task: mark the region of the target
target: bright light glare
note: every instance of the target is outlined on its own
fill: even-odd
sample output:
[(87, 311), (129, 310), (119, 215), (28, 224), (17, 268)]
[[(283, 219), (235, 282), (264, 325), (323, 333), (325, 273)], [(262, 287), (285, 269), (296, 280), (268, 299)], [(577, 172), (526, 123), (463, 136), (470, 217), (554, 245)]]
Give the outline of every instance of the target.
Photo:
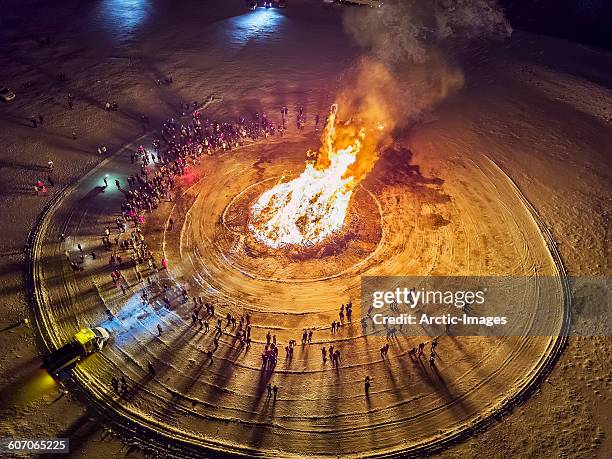
[(233, 18), (229, 20), (230, 24), (227, 30), (231, 35), (231, 41), (240, 43), (244, 45), (250, 40), (257, 39), (269, 39), (272, 35), (276, 33), (284, 18), (284, 16), (274, 9), (259, 8), (255, 10)]
[(352, 131), (351, 144), (343, 148), (336, 148), (336, 118), (337, 106), (333, 105), (322, 139), (323, 145), (316, 162), (309, 162), (299, 177), (286, 183), (280, 183), (262, 194), (252, 206), (249, 227), (255, 239), (273, 248), (278, 248), (293, 245), (310, 246), (318, 243), (341, 229), (344, 225), (353, 189), (360, 182), (350, 167), (357, 162), (365, 134), (365, 129)]

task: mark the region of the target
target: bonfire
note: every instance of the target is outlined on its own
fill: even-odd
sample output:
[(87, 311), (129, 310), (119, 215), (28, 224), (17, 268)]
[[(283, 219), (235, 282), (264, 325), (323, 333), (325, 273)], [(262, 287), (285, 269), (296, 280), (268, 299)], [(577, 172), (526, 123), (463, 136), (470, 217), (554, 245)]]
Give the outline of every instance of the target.
[(304, 171), (296, 178), (290, 181), (277, 183), (274, 187), (263, 193), (252, 206), (249, 224), (249, 228), (256, 240), (272, 248), (281, 248), (291, 246), (300, 246), (305, 247), (315, 245), (341, 230), (345, 223), (352, 194), (369, 169), (364, 163), (371, 164), (375, 157), (374, 151), (364, 155), (363, 148), (366, 131), (364, 127), (359, 128), (350, 122), (339, 124), (337, 117), (337, 105), (333, 104), (322, 137), (322, 145), (316, 156), (316, 160), (307, 161)]

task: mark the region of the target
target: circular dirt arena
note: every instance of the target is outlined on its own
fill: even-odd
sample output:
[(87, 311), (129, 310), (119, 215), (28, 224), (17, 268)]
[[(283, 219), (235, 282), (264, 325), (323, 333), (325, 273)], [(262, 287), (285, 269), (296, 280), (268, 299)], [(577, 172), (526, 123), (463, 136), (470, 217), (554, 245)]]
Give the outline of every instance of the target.
[[(136, 267), (147, 281), (139, 284), (133, 266), (120, 270), (129, 289), (125, 296), (109, 281), (108, 256), (99, 242), (106, 224), (112, 227), (124, 195), (114, 187), (99, 188), (101, 177), (110, 172), (112, 182), (134, 172), (125, 150), (86, 176), (48, 209), (33, 239), (32, 276), (39, 329), (48, 349), (59, 347), (82, 326), (102, 324), (114, 334), (110, 345), (78, 366), (72, 377), (89, 400), (121, 431), (181, 449), (181, 456), (199, 455), (202, 451), (275, 457), (302, 456), (376, 456), (430, 452), (469, 434), (528, 394), (553, 363), (565, 340), (558, 336), (467, 337), (439, 336), (435, 368), (407, 357), (408, 350), (433, 338), (398, 336), (390, 340), (389, 358), (383, 359), (378, 350), (388, 339), (362, 332), (360, 300), (361, 276), (531, 276), (537, 289), (540, 276), (557, 279), (543, 301), (533, 292), (524, 293), (525, 315), (548, 318), (560, 335), (566, 325), (568, 300), (564, 270), (555, 247), (536, 213), (507, 175), (484, 155), (439, 157), (430, 173), (400, 144), (385, 153), (355, 193), (345, 228), (326, 244), (301, 250), (269, 250), (249, 236), (247, 211), (252, 200), (283, 177), (293, 177), (303, 169), (307, 143), (291, 137), (258, 143), (205, 158), (177, 181), (176, 197), (146, 216), (143, 232), (154, 255), (168, 259), (168, 270), (156, 273), (141, 265)], [(211, 362), (205, 353), (213, 348), (214, 322), (208, 333), (190, 320), (195, 295), (215, 305), (217, 317), (251, 315), (251, 348), (239, 347), (231, 325), (225, 328)], [(279, 360), (273, 371), (262, 371), (261, 354), (269, 331), (280, 346)], [(330, 331), (341, 304), (351, 300), (354, 306), (353, 319), (334, 333)], [(85, 257), (84, 271), (72, 272), (64, 252), (76, 256), (78, 243), (98, 258)], [(111, 391), (110, 377), (124, 375), (131, 390), (121, 398)], [(342, 353), (339, 367), (321, 359), (321, 348), (332, 345)], [(291, 338), (299, 341), (292, 358), (286, 358), (284, 348)], [(299, 345), (304, 328), (313, 330), (313, 343)], [(266, 396), (268, 382), (279, 387), (277, 399)], [(142, 288), (150, 289), (151, 304), (140, 302)], [(369, 396), (364, 395), (364, 376), (373, 378)], [(147, 376), (148, 360), (156, 367), (156, 378)], [(189, 300), (183, 301), (179, 286), (188, 288)], [(165, 284), (171, 307), (161, 301)], [(116, 318), (107, 320), (107, 307)]]

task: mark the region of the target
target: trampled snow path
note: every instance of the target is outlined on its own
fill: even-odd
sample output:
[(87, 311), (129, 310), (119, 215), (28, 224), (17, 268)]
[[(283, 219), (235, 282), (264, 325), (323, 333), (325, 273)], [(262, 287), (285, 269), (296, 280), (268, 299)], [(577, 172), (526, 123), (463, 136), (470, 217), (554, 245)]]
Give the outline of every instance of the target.
[[(251, 350), (238, 349), (230, 326), (223, 335), (211, 364), (204, 353), (212, 347), (213, 328), (207, 333), (190, 325), (191, 301), (184, 303), (175, 288), (168, 310), (157, 297), (150, 306), (141, 305), (134, 269), (122, 269), (123, 278), (132, 286), (127, 298), (111, 285), (107, 264), (108, 252), (101, 251), (100, 240), (105, 224), (112, 225), (123, 196), (113, 185), (115, 176), (123, 182), (132, 169), (125, 150), (88, 176), (49, 211), (40, 227), (33, 255), (41, 331), (49, 347), (58, 347), (82, 326), (101, 323), (113, 331), (113, 345), (80, 365), (74, 377), (95, 404), (124, 429), (134, 430), (140, 438), (173, 438), (186, 455), (201, 447), (242, 454), (286, 455), (360, 455), (429, 450), (463, 435), (518, 397), (548, 368), (564, 339), (553, 337), (440, 337), (438, 346), (439, 358), (435, 369), (412, 361), (406, 352), (425, 338), (401, 337), (391, 340), (390, 359), (382, 360), (378, 351), (386, 338), (361, 334), (359, 292), (361, 275), (511, 275), (558, 276), (559, 281), (543, 303), (534, 291), (523, 292), (526, 316), (552, 319), (561, 331), (567, 308), (563, 269), (533, 210), (505, 174), (484, 155), (441, 158), (437, 177), (423, 177), (408, 167), (411, 157), (384, 158), (363, 185), (378, 197), (383, 213), (384, 237), (369, 260), (352, 270), (343, 254), (305, 261), (303, 272), (299, 262), (273, 264), (273, 258), (262, 259), (261, 272), (275, 280), (246, 276), (240, 266), (257, 269), (258, 258), (250, 257), (221, 220), (228, 205), (243, 189), (263, 179), (301, 170), (305, 144), (295, 135), (204, 158), (200, 166), (191, 168), (181, 180), (182, 196), (149, 214), (145, 226), (147, 242), (158, 258), (165, 253), (171, 269), (152, 277), (188, 287), (190, 297), (201, 296), (215, 304), (217, 316), (252, 314), (253, 328)], [(269, 329), (282, 347), (275, 371), (262, 373), (260, 355)], [(74, 253), (77, 243), (100, 254), (97, 260), (86, 259), (84, 272), (73, 273), (63, 253), (67, 249)], [(351, 299), (355, 305), (354, 321), (333, 335), (329, 329), (340, 304)], [(299, 341), (303, 328), (314, 328), (314, 343), (297, 347), (292, 361), (285, 360), (283, 348), (291, 337)], [(110, 378), (124, 373), (132, 390), (127, 398), (116, 397), (110, 387)], [(332, 344), (343, 353), (339, 369), (321, 361), (320, 348)], [(309, 273), (332, 273), (336, 267), (344, 273), (314, 282), (304, 277)], [(280, 387), (278, 400), (267, 400), (264, 386), (269, 382)], [(369, 398), (362, 393), (365, 374), (374, 378)], [(153, 380), (145, 373), (148, 359), (154, 363), (158, 376)], [(110, 173), (110, 186), (103, 192), (99, 186), (105, 173)], [(170, 232), (163, 230), (171, 216), (177, 228)], [(106, 306), (116, 314), (116, 320), (106, 320)], [(69, 236), (64, 243), (57, 239), (62, 231)], [(157, 323), (165, 330), (157, 338)]]

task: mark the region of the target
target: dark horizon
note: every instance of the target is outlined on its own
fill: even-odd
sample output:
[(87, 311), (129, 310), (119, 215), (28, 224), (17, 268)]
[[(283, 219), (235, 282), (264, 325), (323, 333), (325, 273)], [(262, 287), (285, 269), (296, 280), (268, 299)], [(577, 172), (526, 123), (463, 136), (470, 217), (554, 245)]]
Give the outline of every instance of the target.
[(612, 2), (600, 0), (498, 0), (513, 28), (529, 32), (566, 39), (591, 46), (612, 50)]

